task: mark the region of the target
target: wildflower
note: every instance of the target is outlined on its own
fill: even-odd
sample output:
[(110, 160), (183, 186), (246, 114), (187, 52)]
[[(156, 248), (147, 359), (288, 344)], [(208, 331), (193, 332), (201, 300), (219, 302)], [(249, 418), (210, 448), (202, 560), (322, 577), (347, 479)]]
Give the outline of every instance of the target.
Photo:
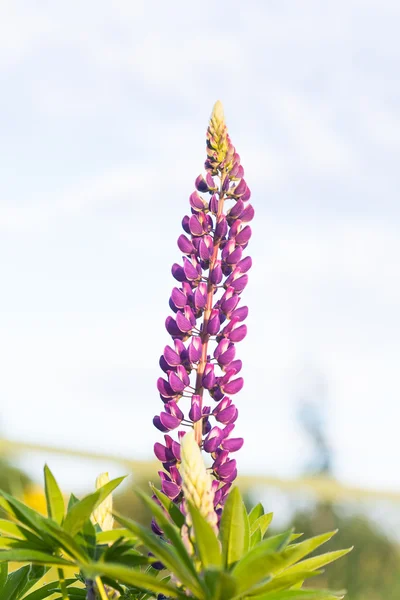
[[(238, 375), (243, 365), (236, 355), (236, 346), (247, 334), (246, 320), (249, 310), (240, 303), (242, 294), (248, 282), (248, 272), (251, 267), (251, 258), (245, 254), (252, 232), (249, 224), (255, 213), (249, 201), (250, 191), (245, 180), (243, 167), (228, 134), (222, 104), (218, 100), (214, 107), (207, 131), (205, 175), (199, 175), (195, 181), (195, 190), (189, 197), (190, 213), (182, 219), (183, 232), (178, 239), (178, 247), (182, 255), (182, 264), (174, 263), (171, 273), (177, 282), (171, 293), (169, 304), (173, 314), (166, 318), (166, 328), (172, 339), (172, 345), (166, 346), (159, 361), (164, 375), (158, 379), (157, 387), (165, 409), (152, 420), (157, 429), (164, 433), (165, 445), (157, 441), (154, 447), (155, 454), (165, 469), (161, 477), (163, 492), (179, 505), (189, 490), (182, 473), (182, 449), (185, 427), (193, 428), (195, 444), (211, 456), (213, 476), (214, 508), (218, 515), (236, 474), (236, 461), (230, 457), (230, 453), (239, 450), (243, 443), (241, 438), (230, 437), (239, 413), (231, 398), (243, 388), (243, 378)], [(215, 408), (203, 405), (207, 390), (211, 399), (217, 404)], [(176, 440), (172, 436), (175, 429), (179, 433)]]

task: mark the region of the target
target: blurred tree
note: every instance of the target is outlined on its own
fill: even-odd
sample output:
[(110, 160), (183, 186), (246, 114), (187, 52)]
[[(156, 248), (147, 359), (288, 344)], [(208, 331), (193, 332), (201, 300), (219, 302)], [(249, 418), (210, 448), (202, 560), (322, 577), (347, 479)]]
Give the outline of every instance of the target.
[[(311, 585), (336, 589), (348, 589), (349, 600), (398, 600), (400, 596), (400, 550), (396, 542), (388, 539), (379, 525), (372, 522), (358, 509), (345, 515), (342, 507), (328, 502), (318, 503), (306, 510), (296, 513), (292, 521), (292, 525), (307, 536), (316, 535), (328, 530), (340, 529), (330, 544), (329, 550), (353, 546), (353, 551), (343, 559), (331, 565), (325, 574), (313, 581)], [(333, 454), (326, 435), (327, 386), (323, 378), (319, 377), (310, 390), (309, 396), (302, 394), (298, 415), (299, 421), (311, 443), (312, 451), (312, 460), (305, 466), (305, 473), (323, 476), (333, 476)]]

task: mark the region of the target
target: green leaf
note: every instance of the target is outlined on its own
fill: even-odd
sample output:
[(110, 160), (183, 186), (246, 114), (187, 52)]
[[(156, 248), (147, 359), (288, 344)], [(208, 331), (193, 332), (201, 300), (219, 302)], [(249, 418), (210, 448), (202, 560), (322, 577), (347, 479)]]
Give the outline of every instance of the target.
[(62, 528), (54, 522), (50, 521), (46, 525), (47, 529), (53, 537), (57, 543), (58, 547), (66, 551), (69, 555), (75, 559), (80, 560), (87, 560), (88, 556), (84, 549), (81, 545), (79, 545), (75, 539)]
[(71, 492), (69, 499), (67, 508), (67, 512), (69, 512), (73, 506), (79, 502), (79, 499), (72, 493)]
[(296, 544), (291, 544), (285, 551), (285, 555), (288, 559), (288, 566), (293, 564), (312, 552), (317, 548), (331, 539), (337, 532), (337, 530), (330, 532), (313, 537)]
[(231, 600), (236, 595), (237, 587), (237, 583), (230, 573), (222, 571), (218, 569), (207, 569), (204, 576), (207, 587), (209, 593), (209, 597), (213, 600)]
[(222, 567), (222, 558), (220, 544), (216, 534), (209, 522), (201, 515), (199, 511), (192, 503), (188, 502), (188, 509), (192, 519), (195, 541), (195, 545), (197, 549), (199, 557), (204, 567)]
[(74, 536), (83, 528), (85, 521), (89, 519), (93, 511), (104, 501), (125, 478), (125, 476), (110, 481), (93, 493), (86, 496), (81, 500), (77, 502), (73, 499), (69, 508), (63, 524), (64, 529), (73, 536)]
[(344, 556), (350, 552), (352, 548), (347, 549), (329, 552), (318, 556), (303, 560), (299, 562), (285, 570), (284, 575), (289, 574), (296, 573), (302, 571), (312, 571), (320, 568)]
[(125, 567), (119, 565), (98, 563), (90, 563), (86, 564), (81, 564), (80, 567), (85, 573), (91, 577), (98, 575), (105, 575), (109, 577), (117, 579), (121, 583), (134, 586), (145, 591), (150, 591), (154, 593), (167, 595), (168, 597), (184, 599), (187, 598), (182, 592), (172, 585), (164, 582), (153, 575), (144, 573)]
[(261, 533), (261, 537), (263, 538), (269, 526), (272, 521), (273, 515), (273, 513), (269, 513), (261, 516), (257, 519), (256, 519), (251, 527), (250, 531), (251, 535), (259, 526)]
[(228, 568), (239, 560), (243, 555), (246, 544), (246, 535), (248, 538), (248, 521), (246, 526), (246, 522), (244, 516), (244, 504), (238, 488), (234, 487), (230, 492), (227, 498), (222, 515), (220, 525), (220, 537), (222, 545), (222, 553), (225, 566)]
[(137, 539), (131, 531), (125, 528), (117, 528), (111, 530), (98, 532), (96, 535), (97, 543), (102, 544), (112, 542), (117, 540), (121, 538), (127, 538), (133, 540)]
[(0, 551), (0, 562), (6, 561), (9, 562), (28, 562), (36, 564), (48, 565), (69, 566), (74, 565), (74, 563), (57, 556), (33, 550), (17, 549), (9, 550)]
[(262, 539), (261, 529), (258, 526), (257, 529), (251, 534), (250, 541), (250, 546), (251, 548), (260, 543)]
[[(43, 600), (50, 597), (53, 594), (61, 591), (59, 587), (59, 580), (47, 584), (43, 586), (39, 589), (30, 593), (26, 596), (25, 596), (23, 600)], [(76, 582), (76, 579), (66, 579), (65, 582), (67, 587)], [(86, 597), (86, 591), (82, 590), (85, 595), (82, 597)], [(69, 592), (70, 591), (74, 588), (70, 588)]]
[[(299, 584), (303, 583), (305, 579), (316, 576), (322, 573), (322, 571), (316, 571), (312, 572), (308, 571), (301, 571), (291, 574), (287, 574), (285, 570), (281, 575), (273, 578), (273, 580), (256, 587), (250, 594), (251, 598), (258, 595), (283, 590), (288, 590)], [(301, 588), (301, 585), (298, 586)]]
[(0, 591), (2, 591), (4, 587), (5, 583), (7, 579), (8, 573), (8, 564), (6, 563), (0, 563)]
[(290, 541), (291, 531), (265, 539), (247, 553), (233, 568), (232, 573), (239, 581), (239, 592), (244, 593), (248, 593), (253, 587), (262, 583), (267, 579), (286, 566), (288, 559), (281, 550)]
[(182, 540), (180, 529), (177, 528), (166, 516), (160, 506), (145, 494), (139, 491), (138, 494), (144, 503), (149, 507), (166, 536), (172, 543), (174, 549), (179, 556), (184, 566), (185, 566), (190, 577), (193, 577), (199, 587), (201, 584), (197, 572), (193, 564), (192, 558), (190, 557)]
[(188, 570), (174, 546), (164, 542), (157, 536), (146, 528), (131, 520), (116, 514), (114, 515), (120, 523), (132, 531), (143, 544), (186, 586), (200, 599), (204, 599), (204, 594), (199, 582), (197, 574), (194, 576), (193, 572)]
[(2, 591), (2, 597), (8, 600), (16, 600), (19, 598), (28, 582), (30, 566), (26, 565), (11, 573), (8, 577), (4, 587)]
[(46, 463), (44, 469), (45, 489), (45, 493), (47, 506), (48, 516), (53, 519), (60, 525), (63, 521), (65, 510), (64, 498), (55, 478)]
[(1, 490), (0, 492), (9, 508), (9, 512), (15, 517), (24, 525), (35, 532), (40, 538), (48, 544), (51, 545), (52, 541), (45, 532), (45, 525), (47, 519), (12, 496)]
[(343, 594), (335, 594), (334, 592), (319, 590), (288, 590), (290, 591), (278, 592), (272, 592), (272, 593), (256, 597), (254, 597), (254, 600), (276, 600), (337, 600), (343, 598)]
[(152, 484), (150, 486), (153, 492), (161, 503), (162, 505), (169, 514), (173, 522), (180, 528), (185, 524), (185, 519), (183, 513), (179, 509), (176, 504), (169, 499), (165, 494), (160, 491)]
[(259, 503), (253, 507), (250, 512), (248, 516), (249, 518), (249, 524), (251, 528), (253, 524), (259, 517), (261, 517), (264, 513), (264, 509), (263, 504)]
[(85, 523), (90, 517), (97, 504), (99, 497), (99, 492), (98, 491), (86, 496), (81, 500), (74, 504), (67, 513), (63, 525), (63, 529), (73, 537), (81, 530)]

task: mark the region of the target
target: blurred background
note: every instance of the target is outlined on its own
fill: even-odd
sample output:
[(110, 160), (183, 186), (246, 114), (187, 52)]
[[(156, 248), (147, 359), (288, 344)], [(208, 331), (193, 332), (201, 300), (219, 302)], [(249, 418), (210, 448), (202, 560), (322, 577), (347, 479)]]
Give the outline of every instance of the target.
[(157, 478), (151, 447), (162, 436), (152, 427), (152, 417), (161, 409), (155, 382), (159, 375), (158, 358), (169, 338), (163, 327), (173, 281), (169, 268), (180, 257), (176, 242), (194, 180), (203, 169), (207, 121), (216, 98), (223, 102), (231, 138), (241, 156), (256, 212), (250, 249), (254, 264), (243, 300), (250, 306), (249, 333), (239, 350), (244, 366), (245, 387), (238, 398), (238, 432), (246, 441), (238, 458), (242, 485), (251, 503), (262, 498), (280, 528), (291, 525), (308, 534), (341, 527), (336, 546), (356, 544), (352, 555), (327, 570), (330, 587), (348, 587), (350, 600), (393, 600), (400, 595), (399, 361), (400, 243), (399, 167), (400, 135), (400, 43), (398, 37), (400, 6), (395, 0), (267, 1), (200, 3), (124, 0), (79, 2), (3, 0), (0, 4), (0, 365), (0, 484), (40, 507), (42, 463), (47, 460), (65, 491), (90, 491), (98, 471), (110, 470), (110, 476), (133, 472), (119, 501), (129, 513), (139, 515), (131, 487)]

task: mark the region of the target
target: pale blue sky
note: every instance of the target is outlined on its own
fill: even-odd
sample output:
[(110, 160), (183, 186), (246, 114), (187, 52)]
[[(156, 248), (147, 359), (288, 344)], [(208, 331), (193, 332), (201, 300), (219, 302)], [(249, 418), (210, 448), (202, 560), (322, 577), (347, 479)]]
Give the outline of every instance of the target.
[(223, 101), (231, 136), (242, 158), (256, 211), (250, 250), (255, 263), (244, 299), (250, 308), (249, 334), (238, 350), (244, 362), (245, 387), (236, 400), (241, 413), (237, 428), (247, 441), (238, 458), (241, 470), (295, 476), (307, 460), (308, 444), (295, 420), (298, 396), (313, 389), (314, 374), (327, 382), (329, 438), (335, 454), (336, 475), (347, 483), (400, 490), (399, 476), (400, 232), (399, 184), (400, 118), (400, 44), (398, 37), (400, 6), (395, 0), (277, 1), (201, 3), (118, 0), (111, 2), (36, 2), (3, 0), (0, 6), (0, 289), (0, 421), (4, 434), (15, 439), (102, 450), (142, 458), (151, 457), (153, 444), (159, 437), (150, 420), (161, 407), (154, 381), (159, 377), (158, 358), (168, 338), (163, 326), (173, 281), (169, 267), (180, 258), (176, 243), (195, 177), (202, 171), (206, 123), (215, 99)]

